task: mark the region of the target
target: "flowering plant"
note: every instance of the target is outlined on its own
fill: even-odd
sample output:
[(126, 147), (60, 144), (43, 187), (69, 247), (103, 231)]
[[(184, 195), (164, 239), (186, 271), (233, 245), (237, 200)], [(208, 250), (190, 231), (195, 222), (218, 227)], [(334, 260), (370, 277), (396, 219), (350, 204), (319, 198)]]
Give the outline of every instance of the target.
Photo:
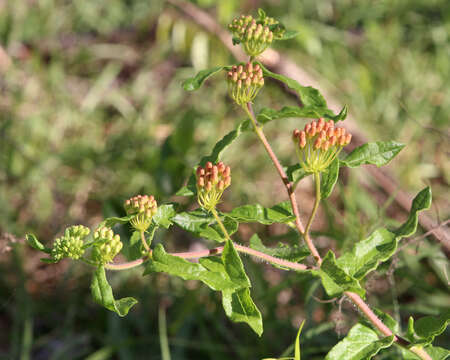
[[(206, 79), (219, 72), (224, 72), (228, 82), (229, 96), (249, 117), (217, 143), (210, 156), (204, 157), (194, 169), (187, 185), (176, 193), (180, 196), (196, 196), (200, 209), (179, 213), (175, 203), (157, 203), (153, 196), (138, 195), (124, 202), (126, 216), (108, 218), (101, 222), (93, 233), (83, 225), (67, 228), (63, 236), (55, 240), (51, 248), (45, 246), (32, 235), (27, 235), (28, 245), (49, 255), (44, 261), (51, 263), (67, 258), (82, 261), (95, 268), (91, 288), (94, 300), (120, 316), (125, 316), (138, 301), (131, 297), (116, 300), (106, 277), (106, 271), (121, 271), (140, 266), (145, 266), (144, 276), (162, 272), (188, 280), (199, 280), (215, 291), (221, 291), (224, 311), (232, 321), (246, 323), (260, 336), (263, 331), (263, 318), (251, 296), (251, 283), (240, 256), (241, 252), (263, 260), (281, 269), (300, 272), (319, 279), (329, 297), (345, 297), (351, 300), (361, 312), (363, 319), (352, 328), (345, 338), (332, 348), (325, 359), (370, 359), (380, 351), (394, 345), (399, 347), (406, 359), (445, 359), (450, 352), (432, 345), (434, 338), (445, 330), (450, 317), (448, 312), (436, 317), (425, 317), (415, 322), (411, 317), (407, 333), (400, 333), (396, 322), (386, 313), (369, 307), (365, 301), (364, 278), (381, 264), (393, 256), (401, 239), (412, 235), (417, 229), (418, 213), (431, 207), (431, 190), (427, 187), (414, 198), (408, 220), (394, 229), (380, 228), (339, 256), (330, 250), (325, 254), (319, 253), (310, 232), (320, 201), (330, 196), (338, 179), (341, 167), (355, 168), (365, 164), (384, 166), (405, 146), (394, 141), (382, 141), (364, 144), (343, 156), (342, 151), (351, 141), (352, 135), (335, 123), (345, 120), (347, 112), (346, 106), (337, 114), (328, 108), (326, 101), (316, 89), (303, 86), (294, 80), (271, 72), (256, 59), (274, 40), (286, 40), (296, 34), (260, 10), (256, 19), (251, 16), (240, 16), (230, 24), (234, 44), (240, 44), (249, 56), (247, 63), (204, 70), (183, 83), (184, 89), (191, 91), (199, 89)], [(218, 206), (225, 190), (231, 188), (231, 168), (220, 161), (221, 154), (242, 132), (254, 132), (267, 152), (286, 190), (288, 200), (268, 208), (260, 205), (243, 205), (226, 212), (219, 211)], [(283, 247), (283, 252), (264, 246), (258, 234), (253, 234), (249, 246), (240, 245), (232, 239), (240, 223), (256, 222), (266, 225), (278, 223), (297, 229), (299, 246)], [(310, 118), (315, 119), (300, 130), (293, 130), (292, 153), (297, 155), (298, 164), (287, 167), (282, 166), (263, 131), (263, 124), (285, 117)], [(200, 251), (181, 253), (167, 253), (162, 243), (152, 247), (153, 234), (161, 227), (168, 229), (172, 226), (178, 226), (202, 238), (217, 242), (219, 246)], [(266, 109), (255, 115), (252, 105), (268, 78), (281, 81), (299, 96), (304, 106), (279, 109)], [(315, 202), (304, 226), (295, 192), (295, 184), (310, 175), (314, 176)], [(112, 228), (117, 225), (133, 226), (134, 232), (130, 239), (122, 241)], [(129, 262), (116, 262), (115, 257), (126, 247)], [(298, 346), (295, 357), (301, 358)]]

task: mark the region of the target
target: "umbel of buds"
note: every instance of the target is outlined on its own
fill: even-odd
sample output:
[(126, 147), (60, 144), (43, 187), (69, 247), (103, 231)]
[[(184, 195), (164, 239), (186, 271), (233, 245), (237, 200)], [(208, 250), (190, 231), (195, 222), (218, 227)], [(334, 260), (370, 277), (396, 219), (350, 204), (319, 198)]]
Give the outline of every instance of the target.
[(274, 19), (266, 16), (255, 19), (250, 15), (244, 16), (243, 14), (242, 16), (235, 18), (229, 26), (229, 28), (233, 35), (233, 39), (234, 43), (242, 43), (245, 51), (250, 56), (256, 56), (260, 54), (269, 47), (273, 40), (282, 37), (285, 29)]
[(225, 189), (231, 185), (231, 178), (230, 167), (224, 165), (222, 161), (215, 165), (208, 161), (204, 167), (199, 166), (196, 171), (197, 187), (197, 192), (198, 202), (201, 207), (209, 211), (215, 208), (219, 201)]
[(264, 84), (264, 80), (262, 70), (259, 64), (254, 64), (250, 62), (244, 65), (241, 64), (232, 66), (231, 70), (227, 74), (229, 94), (234, 99), (237, 104), (241, 106), (250, 102), (254, 99), (260, 89)]
[(343, 128), (337, 127), (335, 129), (333, 121), (325, 122), (323, 118), (318, 119), (320, 120), (306, 124), (304, 130), (294, 130), (293, 135), (293, 140), (296, 146), (296, 150), (300, 164), (305, 171), (311, 173), (318, 173), (324, 171), (332, 163), (344, 146), (348, 145), (351, 141), (352, 135)]
[(54, 242), (53, 247), (51, 251), (51, 255), (54, 260), (57, 261), (67, 257), (74, 259), (79, 259), (83, 255), (85, 251), (83, 247), (84, 243), (83, 239), (90, 233), (90, 229), (82, 225), (75, 225), (77, 226), (72, 226), (66, 229), (63, 237), (57, 238)]
[(97, 229), (94, 233), (94, 243), (92, 256), (93, 256), (94, 261), (100, 264), (105, 264), (111, 262), (114, 258), (121, 250), (123, 246), (119, 235), (114, 233), (111, 228), (103, 226)]
[(157, 203), (153, 196), (143, 195), (138, 195), (125, 201), (124, 205), (127, 215), (132, 216), (130, 223), (136, 230), (141, 231), (145, 231), (150, 226), (152, 221), (152, 217), (156, 214), (157, 210)]

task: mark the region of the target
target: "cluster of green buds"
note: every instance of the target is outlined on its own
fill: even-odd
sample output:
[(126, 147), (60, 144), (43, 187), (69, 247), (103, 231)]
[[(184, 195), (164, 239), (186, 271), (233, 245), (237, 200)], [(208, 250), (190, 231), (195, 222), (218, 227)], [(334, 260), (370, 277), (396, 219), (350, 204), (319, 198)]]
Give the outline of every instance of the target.
[(208, 161), (204, 167), (199, 166), (196, 171), (197, 185), (197, 190), (198, 202), (201, 207), (209, 211), (215, 208), (219, 201), (225, 189), (230, 186), (231, 182), (230, 166), (225, 166), (222, 161), (215, 165)]
[(232, 66), (231, 70), (227, 73), (229, 93), (236, 103), (241, 106), (250, 102), (254, 99), (258, 92), (264, 84), (263, 72), (259, 64), (254, 64), (250, 62), (244, 65), (241, 64)]
[(245, 16), (243, 15), (237, 18), (235, 18), (229, 26), (229, 28), (233, 35), (233, 43), (242, 43), (245, 51), (250, 56), (256, 56), (260, 54), (269, 47), (273, 40), (283, 37), (284, 31), (284, 27), (280, 25), (278, 21), (270, 17), (260, 14), (259, 18), (255, 19), (250, 15)]
[(351, 141), (352, 135), (343, 128), (337, 127), (335, 129), (333, 121), (325, 122), (323, 118), (318, 119), (320, 120), (306, 124), (304, 130), (294, 130), (293, 135), (293, 140), (296, 145), (296, 150), (300, 164), (305, 171), (311, 173), (316, 173), (324, 171), (332, 163), (344, 146), (348, 145)]
[(133, 216), (130, 221), (131, 225), (138, 231), (143, 231), (147, 230), (150, 225), (152, 221), (152, 217), (156, 214), (157, 210), (157, 203), (153, 196), (143, 195), (138, 195), (125, 201), (124, 205), (127, 215)]
[(68, 257), (74, 259), (79, 259), (84, 253), (84, 243), (83, 239), (90, 233), (90, 229), (82, 225), (77, 225), (69, 227), (65, 230), (65, 234), (61, 237), (57, 238), (54, 242), (53, 247), (51, 251), (51, 255), (54, 261), (59, 261), (64, 258)]
[(123, 245), (118, 234), (114, 234), (111, 228), (103, 226), (100, 226), (94, 233), (94, 243), (92, 256), (93, 256), (94, 261), (100, 264), (105, 264), (111, 262), (114, 258), (122, 249)]

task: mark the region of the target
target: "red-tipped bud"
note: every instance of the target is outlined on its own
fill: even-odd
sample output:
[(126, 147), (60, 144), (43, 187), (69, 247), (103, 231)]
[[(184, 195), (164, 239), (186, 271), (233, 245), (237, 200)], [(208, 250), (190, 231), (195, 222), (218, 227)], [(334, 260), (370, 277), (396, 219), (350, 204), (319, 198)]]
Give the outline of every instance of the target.
[(226, 177), (230, 176), (231, 170), (230, 166), (226, 166), (224, 171), (223, 176)]
[(223, 180), (221, 180), (219, 181), (217, 186), (220, 191), (223, 191), (224, 189), (224, 187), (225, 185)]
[(199, 177), (197, 181), (197, 185), (200, 187), (204, 187), (205, 185), (205, 181), (204, 177)]
[(295, 139), (299, 137), (300, 135), (300, 131), (297, 129), (296, 128), (293, 132), (293, 139)]
[(320, 138), (317, 138), (314, 143), (314, 149), (319, 149), (321, 147), (322, 141)]
[(212, 185), (211, 181), (209, 181), (207, 182), (205, 187), (207, 191), (211, 191), (212, 187)]
[(318, 132), (322, 131), (323, 127), (324, 129), (325, 122), (323, 118), (319, 118), (317, 125), (317, 131), (320, 131)]
[(337, 142), (337, 137), (333, 135), (333, 137), (332, 135), (329, 139), (331, 146), (335, 146)]
[(225, 177), (224, 182), (224, 186), (227, 187), (231, 184), (231, 178), (232, 177), (229, 176)]
[(302, 149), (303, 148), (306, 146), (306, 135), (305, 131), (301, 131), (300, 134), (299, 141), (299, 145)]
[(346, 136), (344, 135), (342, 136), (340, 136), (338, 140), (339, 147), (340, 146), (345, 146)]
[(209, 161), (208, 161), (205, 166), (206, 169), (210, 170), (213, 166), (213, 164)]
[(330, 148), (330, 144), (331, 145), (329, 140), (325, 141), (322, 145), (322, 149), (325, 151), (326, 151)]
[(347, 134), (346, 137), (345, 141), (345, 145), (347, 145), (351, 142), (352, 136), (352, 134)]

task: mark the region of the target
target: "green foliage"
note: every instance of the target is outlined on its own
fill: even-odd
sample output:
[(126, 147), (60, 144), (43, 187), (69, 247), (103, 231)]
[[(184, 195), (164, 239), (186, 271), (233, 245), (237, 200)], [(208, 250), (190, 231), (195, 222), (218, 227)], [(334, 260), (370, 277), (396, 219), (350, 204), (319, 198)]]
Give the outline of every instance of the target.
[(27, 234), (26, 236), (26, 240), (29, 246), (39, 251), (46, 252), (44, 253), (50, 254), (51, 252), (51, 248), (46, 247), (40, 242), (38, 240), (35, 235), (31, 234)]
[(222, 291), (222, 300), (224, 309), (227, 316), (232, 320), (236, 322), (246, 322), (258, 335), (262, 335), (262, 320), (261, 315), (250, 297), (250, 282), (245, 272), (242, 262), (231, 241), (228, 240), (224, 247), (220, 258), (214, 257), (205, 257), (200, 259), (199, 263), (193, 263), (179, 257), (170, 255), (165, 252), (162, 245), (158, 245), (153, 252), (152, 258), (148, 263), (145, 270), (144, 275), (154, 272), (166, 272), (172, 275), (178, 276), (186, 280), (199, 280), (203, 282), (213, 290), (218, 291)]
[(184, 90), (189, 91), (194, 91), (199, 89), (208, 78), (223, 70), (227, 68), (227, 67), (222, 66), (218, 66), (210, 69), (203, 70), (199, 72), (193, 77), (185, 80), (182, 84)]
[(347, 166), (352, 168), (357, 167), (364, 164), (373, 164), (379, 167), (387, 164), (403, 149), (405, 145), (394, 141), (390, 141), (384, 142), (379, 141), (377, 142), (364, 144), (360, 146), (355, 149), (343, 159), (341, 161), (342, 166)]
[(320, 277), (322, 281), (322, 284), (328, 296), (333, 297), (342, 295), (346, 291), (351, 291), (356, 293), (363, 297), (364, 297), (365, 292), (355, 278), (345, 272), (339, 265), (336, 260), (335, 255), (332, 251), (329, 251), (323, 259), (320, 269), (316, 272)]
[(296, 245), (292, 247), (280, 243), (275, 247), (270, 248), (265, 246), (257, 234), (254, 234), (250, 240), (250, 246), (251, 248), (274, 257), (287, 260), (294, 262), (299, 262), (307, 257), (311, 253), (306, 246), (300, 247)]
[(275, 223), (288, 223), (296, 219), (294, 215), (293, 215), (291, 206), (289, 202), (287, 201), (275, 205), (270, 208), (266, 208), (259, 204), (250, 205), (246, 205), (235, 208), (230, 212), (225, 215), (241, 223), (252, 222), (257, 222), (265, 225), (269, 225)]
[[(226, 237), (222, 230), (217, 223), (214, 217), (209, 213), (203, 210), (199, 209), (189, 212), (185, 212), (179, 213), (172, 218), (172, 222), (174, 223), (183, 229), (192, 233), (197, 236), (220, 242), (226, 241)], [(238, 228), (238, 222), (232, 218), (225, 216), (223, 219), (223, 223), (229, 235), (234, 234)]]
[(370, 359), (378, 353), (382, 349), (387, 348), (392, 345), (394, 338), (393, 336), (381, 338), (380, 340), (377, 333), (369, 327), (362, 324), (356, 324), (350, 331), (345, 338), (332, 348), (325, 358), (325, 360), (365, 360)]
[(98, 303), (106, 308), (122, 317), (127, 315), (129, 311), (137, 302), (137, 300), (131, 297), (122, 298), (115, 301), (111, 287), (107, 281), (104, 266), (99, 266), (95, 271), (91, 283), (91, 292), (94, 300)]
[[(262, 108), (257, 115), (257, 120), (262, 124), (275, 120), (287, 118), (318, 118), (322, 117), (326, 118), (331, 119), (335, 122), (345, 120), (348, 112), (347, 106), (344, 106), (341, 110), (338, 115), (333, 115), (331, 111), (327, 108), (325, 103), (325, 106), (305, 106), (301, 107), (293, 106), (284, 106), (281, 110), (277, 110), (269, 108)], [(316, 101), (320, 104), (320, 100)]]
[(338, 158), (336, 158), (331, 164), (326, 171), (322, 173), (321, 181), (320, 184), (321, 198), (324, 199), (328, 198), (331, 194), (336, 183), (338, 179), (339, 173), (339, 167), (340, 167)]

